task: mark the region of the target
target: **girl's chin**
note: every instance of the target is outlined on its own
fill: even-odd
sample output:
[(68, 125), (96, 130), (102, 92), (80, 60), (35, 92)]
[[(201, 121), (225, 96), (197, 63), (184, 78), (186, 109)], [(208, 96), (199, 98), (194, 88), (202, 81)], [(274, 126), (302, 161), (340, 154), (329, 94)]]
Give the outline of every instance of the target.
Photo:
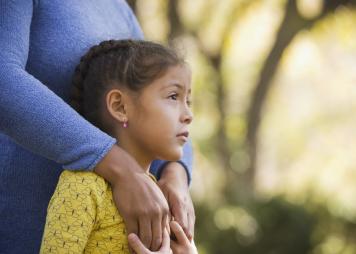
[(163, 155), (165, 156), (162, 156), (162, 160), (173, 161), (177, 161), (181, 159), (183, 155), (183, 149), (181, 148), (179, 149), (168, 151)]

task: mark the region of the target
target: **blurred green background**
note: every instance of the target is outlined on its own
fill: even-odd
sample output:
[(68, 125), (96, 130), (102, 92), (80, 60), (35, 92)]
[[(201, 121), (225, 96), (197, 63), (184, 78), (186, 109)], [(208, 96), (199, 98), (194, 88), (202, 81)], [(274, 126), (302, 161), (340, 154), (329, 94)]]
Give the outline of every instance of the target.
[(173, 43), (186, 57), (193, 71), (193, 109), (195, 116), (191, 129), (195, 152), (194, 172), (191, 190), (197, 214), (195, 240), (200, 254), (226, 254), (233, 253), (256, 254), (347, 254), (356, 253), (356, 7), (355, 1), (289, 0), (130, 0), (130, 4), (138, 17), (147, 39), (167, 43)]

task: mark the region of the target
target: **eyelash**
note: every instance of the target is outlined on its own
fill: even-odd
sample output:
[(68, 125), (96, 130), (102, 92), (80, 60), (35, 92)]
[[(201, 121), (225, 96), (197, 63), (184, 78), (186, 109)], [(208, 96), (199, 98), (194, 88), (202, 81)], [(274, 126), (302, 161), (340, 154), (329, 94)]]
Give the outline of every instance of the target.
[[(170, 98), (174, 100), (177, 100), (177, 97), (180, 96), (176, 93), (171, 95), (167, 98)], [(186, 102), (189, 108), (190, 107), (191, 107), (192, 102), (190, 101), (192, 100), (187, 100), (187, 102)]]
[[(174, 100), (177, 100), (178, 94), (176, 93), (171, 95), (168, 97)], [(173, 99), (173, 97), (174, 97), (174, 98)]]

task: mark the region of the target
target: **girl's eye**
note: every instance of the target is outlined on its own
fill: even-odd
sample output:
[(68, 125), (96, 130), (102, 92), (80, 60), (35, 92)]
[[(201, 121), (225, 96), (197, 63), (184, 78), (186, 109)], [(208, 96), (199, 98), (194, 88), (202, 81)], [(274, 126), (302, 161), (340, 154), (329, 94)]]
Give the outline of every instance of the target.
[(178, 94), (173, 94), (168, 97), (173, 100), (177, 100)]
[(192, 102), (191, 100), (187, 100), (187, 102), (186, 102), (189, 108), (190, 106), (191, 108)]

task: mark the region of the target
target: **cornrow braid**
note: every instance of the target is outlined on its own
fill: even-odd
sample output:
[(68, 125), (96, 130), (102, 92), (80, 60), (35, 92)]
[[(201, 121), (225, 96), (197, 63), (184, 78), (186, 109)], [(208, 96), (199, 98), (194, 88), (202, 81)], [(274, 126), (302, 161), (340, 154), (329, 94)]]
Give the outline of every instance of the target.
[(84, 117), (99, 128), (106, 130), (101, 124), (100, 113), (102, 106), (102, 99), (110, 88), (117, 87), (123, 87), (138, 92), (145, 86), (161, 76), (169, 67), (184, 64), (184, 60), (171, 48), (152, 42), (140, 40), (108, 40), (101, 43), (90, 48), (88, 52), (81, 58), (80, 62), (75, 69), (72, 82), (72, 88), (70, 102), (71, 106)]
[(83, 102), (84, 82), (86, 76), (89, 69), (90, 63), (92, 59), (102, 54), (104, 54), (111, 50), (115, 50), (122, 46), (127, 41), (117, 41), (112, 40), (108, 41), (104, 41), (99, 44), (92, 47), (89, 50), (85, 55), (81, 57), (80, 62), (76, 67), (74, 73), (72, 81), (72, 86), (71, 99), (70, 103), (73, 108), (78, 112), (83, 115), (83, 111), (82, 107)]

